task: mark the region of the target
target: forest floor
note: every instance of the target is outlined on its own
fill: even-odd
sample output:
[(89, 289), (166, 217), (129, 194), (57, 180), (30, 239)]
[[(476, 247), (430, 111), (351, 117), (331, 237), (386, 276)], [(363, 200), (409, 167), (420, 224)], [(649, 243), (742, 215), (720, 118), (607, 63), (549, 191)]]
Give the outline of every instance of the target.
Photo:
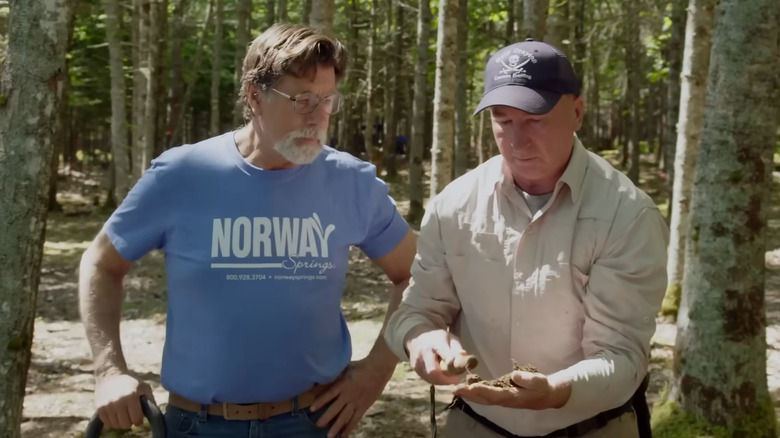
[[(37, 306), (32, 361), (27, 382), (22, 433), (25, 438), (69, 438), (82, 437), (89, 417), (94, 409), (93, 393), (94, 383), (91, 356), (78, 315), (77, 296), (77, 274), (79, 258), (109, 214), (94, 205), (104, 181), (103, 174), (71, 172), (67, 176), (60, 174), (58, 199), (64, 208), (63, 212), (49, 214)], [(126, 278), (126, 295), (121, 332), (123, 349), (131, 369), (152, 384), (157, 402), (164, 403), (167, 399), (167, 393), (159, 384), (160, 363), (164, 338), (166, 296), (165, 292), (163, 258), (160, 252), (153, 252), (136, 264)], [(381, 397), (365, 416), (353, 437), (430, 437), (429, 386), (417, 377), (407, 363), (400, 363)], [(352, 335), (354, 358), (364, 357), (372, 346), (381, 325), (386, 303), (388, 283), (379, 269), (357, 250), (353, 250), (343, 304), (343, 310)], [(780, 420), (780, 206), (779, 175), (775, 173), (769, 224), (769, 242), (767, 255), (766, 303), (768, 354), (768, 381), (776, 412)], [(658, 329), (652, 342), (651, 377), (647, 400), (651, 406), (672, 380), (671, 362), (676, 326), (658, 318)], [(663, 177), (649, 163), (644, 163), (640, 184), (652, 197), (663, 197)], [(391, 191), (403, 215), (408, 209), (405, 170), (403, 164), (397, 183), (391, 183)], [(446, 386), (437, 390), (438, 425), (443, 424), (443, 409), (452, 397)], [(146, 437), (150, 434), (145, 427), (124, 433), (105, 433), (104, 436)]]

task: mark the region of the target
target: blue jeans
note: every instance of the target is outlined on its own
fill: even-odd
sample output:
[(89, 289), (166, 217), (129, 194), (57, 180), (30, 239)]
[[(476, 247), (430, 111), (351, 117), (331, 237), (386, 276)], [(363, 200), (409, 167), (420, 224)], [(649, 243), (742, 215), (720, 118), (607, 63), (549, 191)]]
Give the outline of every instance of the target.
[(208, 415), (204, 409), (199, 412), (192, 412), (168, 405), (164, 415), (167, 429), (167, 438), (181, 438), (194, 437), (217, 438), (227, 437), (234, 438), (326, 438), (329, 429), (316, 427), (316, 422), (326, 410), (327, 405), (314, 412), (310, 412), (308, 408), (299, 409), (295, 405), (292, 412), (275, 416), (264, 420), (227, 420), (220, 416)]

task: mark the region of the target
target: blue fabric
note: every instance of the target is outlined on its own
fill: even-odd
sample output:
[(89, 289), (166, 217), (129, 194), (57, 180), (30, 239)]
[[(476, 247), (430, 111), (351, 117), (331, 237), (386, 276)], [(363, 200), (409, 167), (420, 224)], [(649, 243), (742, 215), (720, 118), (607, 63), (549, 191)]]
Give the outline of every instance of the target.
[(240, 421), (226, 420), (220, 416), (204, 415), (180, 409), (169, 405), (166, 411), (165, 416), (167, 431), (167, 438), (187, 438), (191, 437), (222, 438), (326, 438), (329, 429), (316, 427), (316, 422), (324, 413), (326, 409), (321, 409), (315, 412), (311, 412), (307, 409), (302, 409), (286, 414), (279, 415), (265, 420)]
[(332, 382), (344, 369), (351, 359), (351, 340), (340, 307), (351, 244), (360, 248), (371, 258), (383, 257), (398, 245), (409, 229), (405, 221), (400, 217), (384, 183), (376, 177), (374, 166), (327, 147), (312, 164), (268, 172), (250, 165), (239, 155), (231, 132), (199, 143), (171, 149), (155, 160), (103, 228), (123, 258), (133, 261), (157, 247), (165, 252), (168, 295), (167, 333), (163, 356), (161, 380), (164, 388), (201, 403), (227, 402), (236, 403), (270, 402), (291, 398), (318, 383)]

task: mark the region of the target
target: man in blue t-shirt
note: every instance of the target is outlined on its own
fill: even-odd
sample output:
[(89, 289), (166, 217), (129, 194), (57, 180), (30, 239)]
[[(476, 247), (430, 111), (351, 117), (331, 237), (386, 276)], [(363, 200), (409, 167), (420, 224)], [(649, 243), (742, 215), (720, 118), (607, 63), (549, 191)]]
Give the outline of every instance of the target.
[(346, 54), (341, 44), (303, 25), (281, 24), (268, 29), (251, 44), (244, 62), (241, 93), (247, 125), (237, 130), (194, 144), (171, 149), (157, 158), (104, 226), (82, 258), (80, 270), (80, 307), (95, 361), (96, 399), (99, 416), (107, 428), (125, 428), (142, 423), (139, 395), (152, 396), (149, 385), (130, 374), (121, 351), (119, 332), (123, 278), (133, 262), (158, 247), (164, 252), (167, 276), (168, 314), (160, 382), (171, 393), (165, 418), (169, 437), (200, 436), (327, 437), (348, 435), (381, 393), (397, 362), (380, 335), (367, 358), (351, 363), (351, 339), (340, 306), (351, 245), (357, 246), (380, 266), (394, 285), (387, 315), (395, 311), (408, 278), (417, 243), (372, 165), (322, 145), (330, 115), (339, 110), (342, 99), (336, 87), (345, 70)]

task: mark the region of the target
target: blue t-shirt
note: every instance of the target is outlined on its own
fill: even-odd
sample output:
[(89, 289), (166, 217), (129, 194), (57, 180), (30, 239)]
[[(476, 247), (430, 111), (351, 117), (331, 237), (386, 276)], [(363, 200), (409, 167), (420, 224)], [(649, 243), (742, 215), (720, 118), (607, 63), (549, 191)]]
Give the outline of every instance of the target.
[(103, 228), (122, 257), (133, 262), (157, 247), (165, 252), (168, 292), (167, 333), (163, 356), (161, 379), (164, 388), (201, 403), (229, 402), (236, 403), (266, 402), (287, 399), (310, 388), (314, 384), (331, 382), (343, 371), (351, 359), (351, 340), (340, 306), (351, 244), (361, 248), (371, 259), (384, 256), (397, 246), (406, 234), (409, 227), (398, 213), (385, 184), (376, 177), (375, 167), (328, 146), (312, 164), (281, 170), (261, 170), (244, 160), (237, 149), (231, 132), (199, 143), (171, 149), (155, 160)]

